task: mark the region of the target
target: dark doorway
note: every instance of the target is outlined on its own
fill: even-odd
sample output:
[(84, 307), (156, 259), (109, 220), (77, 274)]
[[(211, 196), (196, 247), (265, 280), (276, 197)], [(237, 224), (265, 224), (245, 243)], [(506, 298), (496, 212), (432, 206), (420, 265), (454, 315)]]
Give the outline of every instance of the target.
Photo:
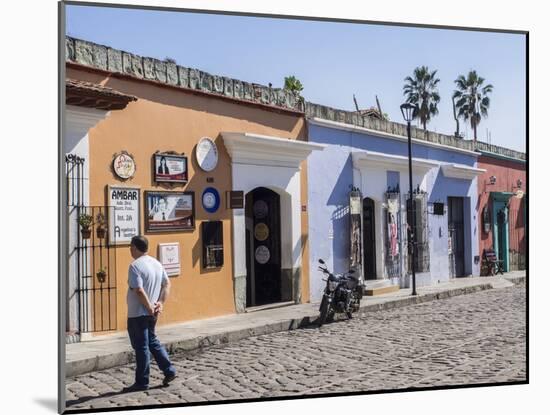
[(375, 218), (374, 201), (368, 197), (363, 200), (363, 244), (364, 266), (364, 278), (368, 280), (376, 279), (376, 257), (375, 234)]
[(449, 264), (451, 277), (461, 277), (465, 275), (464, 262), (465, 245), (464, 242), (464, 201), (462, 197), (448, 197), (448, 221), (449, 243)]
[(272, 190), (261, 187), (253, 190), (246, 195), (245, 206), (246, 223), (247, 273), (247, 294), (246, 303), (247, 307), (263, 305), (282, 301), (281, 290), (281, 256), (280, 225), (280, 196)]

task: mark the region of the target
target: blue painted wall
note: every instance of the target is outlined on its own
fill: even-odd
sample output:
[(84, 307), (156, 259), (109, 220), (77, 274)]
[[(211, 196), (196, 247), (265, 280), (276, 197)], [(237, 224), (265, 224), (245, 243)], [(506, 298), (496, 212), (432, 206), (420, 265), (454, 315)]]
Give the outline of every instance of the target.
[[(320, 273), (316, 272), (318, 259), (322, 257), (335, 272), (347, 272), (349, 261), (349, 224), (348, 197), (350, 186), (354, 184), (354, 171), (351, 155), (353, 151), (365, 150), (408, 157), (408, 143), (392, 139), (358, 132), (354, 132), (308, 123), (309, 141), (328, 145), (323, 151), (313, 152), (308, 159), (308, 180), (309, 236), (312, 302), (320, 300), (323, 286)], [(447, 196), (465, 197), (465, 231), (466, 269), (470, 272), (476, 274), (473, 258), (477, 253), (477, 233), (476, 225), (477, 180), (464, 180), (444, 177), (439, 168), (434, 168), (426, 175), (426, 189), (429, 196), (428, 203), (443, 202), (447, 208)], [(430, 246), (430, 272), (422, 278), (419, 286), (448, 280), (449, 276), (447, 217), (445, 208), (445, 216), (428, 215)], [(413, 157), (449, 163), (456, 163), (474, 167), (476, 163), (476, 156), (418, 144), (413, 144)], [(387, 172), (383, 176), (387, 182), (386, 187), (398, 180), (395, 173)], [(401, 193), (405, 194), (407, 187), (403, 185), (404, 181), (408, 184), (408, 175), (401, 173)], [(377, 245), (384, 242), (376, 240)]]

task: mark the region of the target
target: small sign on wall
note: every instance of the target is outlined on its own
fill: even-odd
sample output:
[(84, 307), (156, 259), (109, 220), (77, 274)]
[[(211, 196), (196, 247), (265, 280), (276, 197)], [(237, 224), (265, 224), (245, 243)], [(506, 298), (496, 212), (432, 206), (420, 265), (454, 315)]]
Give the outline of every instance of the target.
[(244, 192), (242, 191), (227, 191), (226, 195), (227, 205), (227, 209), (239, 209), (244, 208)]
[(181, 271), (179, 249), (179, 243), (163, 243), (159, 244), (159, 260), (165, 269), (168, 275), (171, 276), (179, 275)]

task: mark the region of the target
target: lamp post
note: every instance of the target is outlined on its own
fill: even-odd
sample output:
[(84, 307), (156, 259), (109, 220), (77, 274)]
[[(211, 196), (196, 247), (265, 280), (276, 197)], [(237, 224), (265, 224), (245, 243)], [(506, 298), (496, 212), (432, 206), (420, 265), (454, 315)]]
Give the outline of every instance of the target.
[[(415, 211), (413, 197), (412, 167), (412, 150), (411, 127), (411, 122), (413, 118), (416, 107), (410, 103), (403, 103), (400, 107), (403, 116), (407, 124), (408, 146), (409, 181), (409, 200), (411, 212), (409, 217), (411, 217), (413, 222), (415, 217)], [(415, 273), (416, 255), (416, 236), (412, 223), (408, 223), (409, 240), (412, 246), (412, 295), (417, 296), (416, 287), (416, 277)]]

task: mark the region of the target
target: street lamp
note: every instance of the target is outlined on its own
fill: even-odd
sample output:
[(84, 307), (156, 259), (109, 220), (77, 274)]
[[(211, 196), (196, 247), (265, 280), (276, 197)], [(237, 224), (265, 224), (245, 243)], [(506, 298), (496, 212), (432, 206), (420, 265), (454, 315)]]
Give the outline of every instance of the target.
[[(409, 217), (411, 217), (413, 222), (415, 217), (415, 205), (413, 199), (412, 165), (412, 150), (411, 127), (411, 122), (415, 112), (416, 106), (410, 103), (403, 103), (400, 107), (403, 117), (407, 123), (408, 147), (409, 177), (409, 199), (411, 212)], [(416, 255), (416, 235), (413, 228), (413, 223), (408, 224), (410, 238), (409, 239), (412, 246), (412, 295), (417, 296), (416, 287), (416, 277), (415, 273)]]

